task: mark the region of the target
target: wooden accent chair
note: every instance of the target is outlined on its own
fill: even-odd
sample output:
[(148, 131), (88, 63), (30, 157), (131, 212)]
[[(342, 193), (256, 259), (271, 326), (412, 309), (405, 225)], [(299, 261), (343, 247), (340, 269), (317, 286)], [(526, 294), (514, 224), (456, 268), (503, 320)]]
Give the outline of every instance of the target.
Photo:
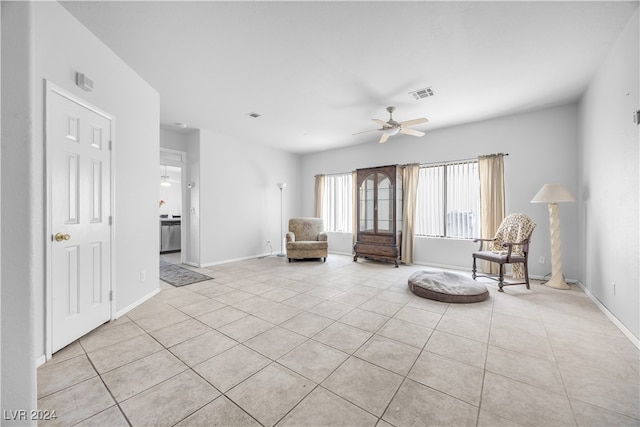
[[(520, 213), (515, 213), (507, 216), (500, 225), (493, 239), (474, 239), (474, 242), (480, 242), (480, 249), (472, 254), (473, 259), (472, 274), (473, 280), (477, 277), (487, 277), (498, 281), (499, 291), (503, 293), (503, 286), (525, 284), (527, 289), (530, 289), (528, 273), (528, 255), (531, 236), (536, 225), (528, 216)], [(499, 274), (477, 274), (476, 262), (479, 259), (499, 264)], [(523, 281), (505, 283), (504, 278), (504, 264), (512, 264), (513, 278)], [(483, 250), (484, 242), (488, 243), (487, 250)]]
[(289, 221), (289, 231), (286, 235), (286, 244), (287, 256), (290, 263), (292, 259), (321, 258), (326, 261), (328, 250), (328, 246), (327, 235), (324, 231), (324, 224), (322, 218), (291, 218)]

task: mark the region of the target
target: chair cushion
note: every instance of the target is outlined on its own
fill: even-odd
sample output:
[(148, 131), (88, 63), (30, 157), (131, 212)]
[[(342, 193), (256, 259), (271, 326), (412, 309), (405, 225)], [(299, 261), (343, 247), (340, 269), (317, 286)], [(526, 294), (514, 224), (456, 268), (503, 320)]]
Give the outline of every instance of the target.
[(477, 282), (471, 278), (457, 274), (448, 272), (423, 270), (413, 273), (408, 280), (408, 285), (411, 291), (418, 296), (442, 302), (457, 303), (466, 303), (483, 301), (488, 298), (489, 293), (485, 285)]
[[(472, 253), (472, 257), (503, 264), (507, 262), (507, 251), (501, 251), (499, 252), (495, 251), (481, 251)], [(525, 257), (522, 255), (512, 253), (510, 260), (511, 263), (520, 263), (525, 262)]]
[(289, 250), (319, 250), (328, 248), (328, 241), (297, 241), (295, 242), (288, 242), (285, 247)]

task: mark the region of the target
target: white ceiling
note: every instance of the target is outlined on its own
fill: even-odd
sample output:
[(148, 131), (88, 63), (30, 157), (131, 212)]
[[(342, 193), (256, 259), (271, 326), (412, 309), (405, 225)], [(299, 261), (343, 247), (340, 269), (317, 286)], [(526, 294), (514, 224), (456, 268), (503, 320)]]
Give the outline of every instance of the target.
[[(385, 106), (396, 105), (395, 119), (400, 121), (426, 116), (430, 123), (414, 127), (426, 131), (440, 128), (578, 100), (595, 70), (638, 6), (638, 1), (566, 2), (480, 2), (269, 2), (75, 2), (62, 4), (157, 90), (161, 97), (161, 123), (170, 126), (179, 121), (191, 128), (209, 129), (238, 138), (298, 153), (378, 141), (378, 132), (352, 136), (356, 132), (377, 128), (370, 118), (389, 119)], [(436, 92), (434, 97), (416, 101), (408, 92), (429, 86)], [(256, 119), (245, 116), (252, 111), (263, 115)], [(414, 137), (397, 134), (392, 139)]]

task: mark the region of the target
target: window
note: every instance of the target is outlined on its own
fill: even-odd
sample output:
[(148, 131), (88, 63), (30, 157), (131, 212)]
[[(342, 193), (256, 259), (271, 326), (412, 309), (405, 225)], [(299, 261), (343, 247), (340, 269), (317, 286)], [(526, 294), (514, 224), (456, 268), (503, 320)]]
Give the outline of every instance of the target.
[(329, 175), (325, 177), (323, 203), (322, 208), (324, 224), (327, 231), (352, 232), (352, 216), (353, 210), (352, 203), (352, 196), (353, 192), (352, 183), (352, 173), (347, 174)]
[(479, 186), (478, 163), (476, 159), (472, 161), (443, 164), (421, 167), (418, 181), (415, 235), (469, 239), (480, 236), (479, 224)]

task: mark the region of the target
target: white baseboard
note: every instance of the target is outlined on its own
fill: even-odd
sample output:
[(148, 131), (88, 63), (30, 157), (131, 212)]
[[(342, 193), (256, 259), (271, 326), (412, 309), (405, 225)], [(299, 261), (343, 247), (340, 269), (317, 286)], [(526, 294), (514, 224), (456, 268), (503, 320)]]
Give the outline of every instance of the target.
[(636, 348), (640, 349), (640, 339), (633, 334), (623, 323), (618, 320), (616, 316), (611, 313), (591, 292), (583, 283), (579, 281), (575, 281), (577, 284), (584, 292), (596, 305), (612, 322), (636, 347)]
[(418, 262), (414, 261), (413, 265), (421, 265), (423, 266), (437, 268), (449, 270), (454, 270), (466, 272), (471, 272), (471, 268), (468, 268), (455, 265), (451, 265), (432, 263), (420, 262), (419, 260)]
[(209, 263), (204, 263), (197, 266), (195, 267), (203, 268), (240, 261), (248, 260), (253, 259), (264, 257), (269, 257), (270, 255), (275, 257), (278, 254), (257, 254), (259, 255), (254, 255), (236, 258), (218, 261), (213, 262)]
[(36, 358), (36, 368), (37, 368), (43, 365), (46, 361), (46, 356), (43, 354)]
[(329, 254), (343, 255), (346, 256), (353, 256), (353, 253), (351, 252), (332, 251), (328, 251)]
[(148, 300), (160, 292), (159, 288), (144, 296), (138, 300), (127, 306), (121, 310), (117, 311), (114, 315), (113, 321), (114, 320), (124, 315), (128, 312), (147, 301)]

